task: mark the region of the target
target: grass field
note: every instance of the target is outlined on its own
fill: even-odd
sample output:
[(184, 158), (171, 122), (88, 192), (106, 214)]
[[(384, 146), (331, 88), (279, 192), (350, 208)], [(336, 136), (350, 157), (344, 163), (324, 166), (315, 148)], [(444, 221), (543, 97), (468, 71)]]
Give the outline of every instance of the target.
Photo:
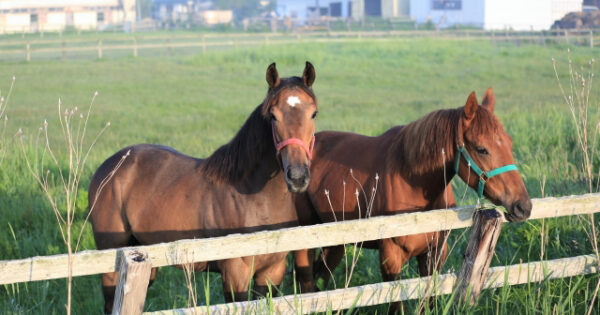
[[(66, 252), (49, 204), (28, 172), (14, 136), (21, 127), (27, 144), (32, 144), (43, 121), (47, 118), (53, 142), (58, 143), (60, 132), (57, 115), (57, 103), (60, 98), (64, 107), (86, 109), (95, 91), (99, 92), (94, 105), (89, 134), (94, 135), (110, 120), (111, 126), (95, 146), (86, 167), (78, 202), (75, 231), (80, 229), (86, 212), (89, 177), (104, 159), (122, 147), (137, 143), (158, 143), (171, 146), (189, 155), (204, 157), (229, 140), (266, 93), (265, 71), (268, 64), (276, 61), (281, 76), (300, 75), (306, 59), (315, 65), (317, 76), (314, 88), (319, 100), (318, 130), (341, 130), (376, 135), (395, 125), (407, 123), (435, 109), (463, 106), (469, 93), (474, 90), (481, 96), (487, 87), (493, 86), (496, 96), (496, 112), (514, 141), (515, 157), (531, 197), (551, 196), (579, 194), (587, 191), (577, 148), (574, 125), (557, 85), (551, 58), (556, 58), (563, 82), (568, 85), (567, 46), (494, 44), (486, 41), (453, 41), (413, 39), (393, 41), (365, 40), (361, 42), (320, 44), (308, 43), (218, 51), (166, 58), (151, 57), (137, 58), (128, 57), (91, 61), (0, 63), (0, 88), (4, 97), (14, 74), (17, 80), (7, 109), (6, 156), (0, 167), (0, 261)], [(589, 306), (599, 276), (593, 275), (485, 291), (478, 305), (470, 309), (459, 309), (458, 313), (503, 314), (582, 314)], [(62, 314), (66, 298), (65, 279), (3, 286), (0, 290), (0, 314)], [(501, 265), (541, 259), (541, 221), (505, 225), (492, 265)], [(545, 221), (545, 258), (550, 259), (591, 253), (592, 249), (578, 218), (569, 217)], [(161, 268), (156, 283), (149, 289), (146, 310), (158, 310), (187, 306), (188, 295), (183, 273), (173, 268)], [(74, 314), (100, 314), (103, 306), (99, 276), (74, 278)], [(364, 250), (351, 285), (380, 282), (378, 256), (374, 251)], [(204, 287), (208, 288), (212, 303), (223, 302), (219, 275), (197, 275), (199, 303), (204, 303)], [(456, 230), (449, 239), (457, 245), (443, 270), (447, 271), (460, 269), (464, 240)], [(574, 65), (584, 65), (599, 52), (595, 48), (570, 47)], [(473, 203), (475, 194), (471, 190), (463, 200), (464, 184), (456, 182), (458, 204)], [(432, 312), (442, 314), (447, 307), (453, 308), (447, 297), (439, 297)], [(90, 227), (85, 226), (83, 249), (95, 248)], [(596, 115), (600, 88), (592, 90), (590, 113)], [(285, 294), (293, 292), (290, 266), (282, 289)], [(414, 261), (403, 272), (406, 278), (419, 276)], [(377, 306), (360, 312), (385, 312), (388, 306)], [(412, 314), (417, 302), (408, 302), (405, 309)], [(335, 278), (342, 284), (344, 271), (338, 270)], [(595, 159), (596, 174), (600, 163)]]

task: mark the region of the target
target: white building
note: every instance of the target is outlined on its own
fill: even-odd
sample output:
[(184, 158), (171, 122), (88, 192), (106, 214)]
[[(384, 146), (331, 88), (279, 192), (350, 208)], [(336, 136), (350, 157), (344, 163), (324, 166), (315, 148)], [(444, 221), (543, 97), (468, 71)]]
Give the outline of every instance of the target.
[(410, 15), (418, 23), (424, 23), (428, 21), (443, 28), (455, 25), (469, 25), (486, 29), (540, 30), (549, 29), (555, 20), (562, 18), (565, 14), (575, 11), (581, 11), (583, 0), (577, 0), (410, 0)]
[(135, 0), (0, 0), (0, 32), (4, 33), (17, 32), (59, 31), (68, 26), (80, 29), (97, 29), (109, 25), (135, 21)]

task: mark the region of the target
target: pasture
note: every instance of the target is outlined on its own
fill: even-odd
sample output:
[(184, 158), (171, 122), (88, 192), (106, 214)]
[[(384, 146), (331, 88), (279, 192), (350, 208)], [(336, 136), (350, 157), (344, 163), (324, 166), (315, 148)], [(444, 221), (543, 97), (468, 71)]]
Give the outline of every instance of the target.
[[(262, 100), (266, 93), (265, 71), (268, 64), (275, 61), (282, 77), (301, 73), (305, 59), (315, 64), (317, 78), (314, 87), (320, 106), (317, 130), (344, 130), (375, 136), (393, 126), (410, 122), (435, 109), (463, 106), (470, 92), (475, 89), (480, 99), (487, 87), (492, 86), (496, 95), (496, 113), (513, 139), (515, 158), (531, 197), (560, 196), (587, 192), (572, 119), (558, 87), (551, 60), (555, 57), (563, 83), (568, 86), (567, 45), (493, 44), (484, 40), (454, 41), (430, 39), (399, 39), (384, 41), (365, 39), (360, 41), (332, 43), (305, 43), (241, 48), (165, 57), (123, 57), (91, 60), (2, 63), (0, 67), (0, 88), (4, 97), (14, 74), (17, 78), (7, 109), (6, 155), (0, 166), (0, 260), (62, 253), (66, 251), (47, 201), (29, 173), (14, 136), (19, 128), (23, 130), (26, 144), (33, 146), (39, 128), (46, 118), (54, 141), (58, 142), (60, 128), (57, 118), (57, 103), (60, 98), (64, 107), (86, 109), (95, 91), (99, 92), (94, 104), (89, 133), (94, 136), (109, 120), (111, 125), (95, 146), (87, 163), (78, 202), (75, 231), (80, 229), (87, 210), (87, 187), (91, 175), (102, 161), (122, 147), (137, 143), (161, 143), (193, 156), (205, 157), (232, 137), (249, 114)], [(590, 275), (484, 291), (478, 305), (462, 312), (507, 314), (516, 313), (580, 313), (587, 311), (599, 276)], [(540, 221), (504, 225), (492, 264), (496, 266), (543, 259), (551, 259), (592, 253), (592, 248), (580, 221), (574, 217), (545, 220), (544, 231)], [(66, 297), (65, 279), (3, 286), (0, 290), (0, 314), (63, 314)], [(183, 273), (173, 268), (162, 268), (155, 283), (148, 291), (146, 310), (156, 310), (187, 306), (188, 292)], [(99, 276), (74, 278), (73, 311), (77, 314), (100, 313), (103, 307)], [(380, 282), (377, 253), (364, 249), (351, 285)], [(210, 295), (210, 303), (223, 303), (219, 275), (196, 274), (200, 305)], [(458, 230), (450, 235), (450, 245), (457, 244), (443, 270), (456, 271), (460, 266), (466, 238)], [(597, 55), (597, 49), (570, 47), (573, 64), (588, 71), (587, 62)], [(473, 203), (475, 194), (460, 183), (455, 179), (457, 203), (461, 205)], [(436, 299), (433, 312), (441, 314), (450, 307), (447, 296)], [(598, 88), (592, 88), (590, 116), (598, 117)], [(290, 265), (281, 290), (286, 294), (293, 293), (292, 272)], [(95, 248), (90, 226), (85, 226), (83, 249)], [(416, 264), (412, 261), (403, 272), (404, 277), (417, 277)], [(338, 269), (335, 275), (338, 287), (343, 284), (344, 272)], [(386, 305), (358, 312), (386, 312)], [(406, 310), (412, 312), (418, 302), (408, 302)]]

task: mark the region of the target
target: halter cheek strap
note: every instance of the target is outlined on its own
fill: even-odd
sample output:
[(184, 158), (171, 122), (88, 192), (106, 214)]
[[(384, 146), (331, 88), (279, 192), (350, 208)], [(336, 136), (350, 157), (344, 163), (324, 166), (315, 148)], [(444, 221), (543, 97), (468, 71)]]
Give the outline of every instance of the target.
[(308, 147), (303, 140), (295, 138), (289, 138), (278, 143), (275, 133), (275, 129), (272, 124), (272, 132), (273, 140), (277, 153), (278, 154), (285, 147), (289, 145), (297, 145), (301, 147), (305, 152), (309, 160), (312, 160), (312, 154), (315, 142), (315, 138), (314, 133)]
[(481, 169), (470, 156), (463, 144), (462, 146), (457, 146), (457, 152), (454, 166), (456, 174), (458, 174), (461, 156), (464, 158), (470, 168), (479, 176), (479, 180), (477, 192), (480, 199), (481, 197), (482, 199), (486, 181), (493, 177), (506, 172), (513, 171), (518, 171), (516, 164), (511, 164), (500, 167), (486, 172)]

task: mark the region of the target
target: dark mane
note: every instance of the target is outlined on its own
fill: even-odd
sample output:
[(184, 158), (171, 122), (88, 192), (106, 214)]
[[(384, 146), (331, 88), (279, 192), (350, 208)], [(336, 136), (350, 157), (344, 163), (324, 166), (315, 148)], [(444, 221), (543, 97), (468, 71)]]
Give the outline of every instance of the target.
[(289, 78), (282, 78), (279, 86), (274, 89), (269, 89), (263, 103), (256, 108), (230, 142), (222, 146), (218, 149), (202, 163), (201, 170), (207, 177), (216, 182), (222, 182), (227, 181), (231, 183), (235, 183), (247, 177), (250, 173), (256, 169), (257, 164), (263, 162), (264, 156), (270, 153), (275, 160), (275, 149), (272, 140), (272, 134), (269, 118), (269, 110), (273, 101), (284, 88), (300, 88), (312, 97), (316, 103), (316, 98), (311, 88), (305, 86), (301, 78), (297, 77), (291, 77)]
[[(407, 174), (421, 175), (443, 167), (444, 162), (453, 161), (457, 137), (458, 126), (464, 111), (464, 107), (434, 111), (402, 128), (391, 146), (392, 154), (388, 163), (392, 168)], [(496, 133), (502, 128), (496, 117), (483, 107), (479, 106), (468, 131), (477, 134), (488, 134), (492, 132)], [(442, 148), (445, 153), (445, 160), (442, 154)]]
[(234, 183), (246, 177), (250, 171), (254, 170), (257, 163), (259, 163), (267, 150), (273, 151), (273, 157), (275, 157), (273, 142), (267, 140), (271, 138), (271, 131), (268, 120), (262, 114), (262, 103), (254, 110), (240, 129), (230, 142), (222, 146), (218, 149), (202, 163), (201, 169), (205, 176), (217, 182), (228, 181)]

